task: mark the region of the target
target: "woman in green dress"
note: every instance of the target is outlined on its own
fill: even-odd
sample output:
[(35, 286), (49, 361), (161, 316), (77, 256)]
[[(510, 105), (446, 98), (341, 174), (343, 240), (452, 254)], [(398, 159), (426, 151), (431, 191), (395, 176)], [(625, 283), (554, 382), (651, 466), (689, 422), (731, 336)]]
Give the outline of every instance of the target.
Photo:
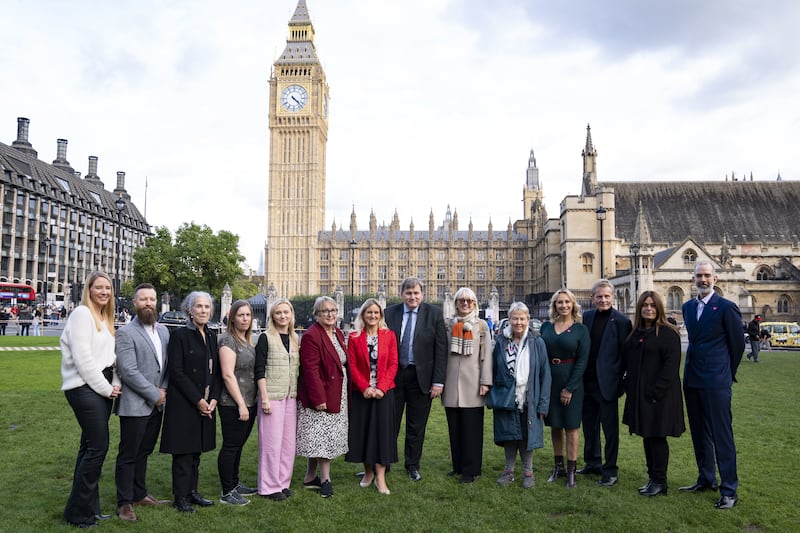
[[(545, 422), (550, 427), (554, 453), (555, 467), (547, 482), (554, 482), (557, 478), (566, 476), (566, 486), (573, 489), (576, 485), (576, 467), (579, 448), (579, 431), (582, 413), (583, 395), (583, 374), (589, 358), (590, 336), (588, 329), (582, 323), (580, 307), (573, 293), (567, 289), (561, 289), (552, 296), (550, 307), (550, 317), (552, 321), (544, 323), (541, 328), (541, 336), (546, 344), (552, 379), (550, 406)], [(564, 444), (566, 435), (566, 444), (567, 466), (564, 470)]]

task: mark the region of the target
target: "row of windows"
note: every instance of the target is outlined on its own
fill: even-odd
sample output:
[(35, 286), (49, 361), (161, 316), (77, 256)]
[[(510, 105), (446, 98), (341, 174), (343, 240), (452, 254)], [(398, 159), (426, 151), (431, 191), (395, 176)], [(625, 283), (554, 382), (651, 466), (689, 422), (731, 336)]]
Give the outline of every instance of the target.
[[(473, 253), (475, 261), (485, 261), (487, 257), (493, 255), (494, 259), (500, 261), (505, 261), (507, 256), (510, 255), (506, 250), (495, 250), (487, 254), (487, 250), (477, 250)], [(443, 250), (435, 250), (435, 256), (437, 261), (444, 261), (450, 259), (448, 255), (455, 254), (455, 259), (462, 261), (466, 260), (468, 255), (467, 250), (457, 250), (453, 251)], [(397, 260), (407, 260), (416, 253), (416, 260), (421, 261), (427, 260), (429, 255), (428, 250), (397, 250)], [(340, 249), (338, 255), (340, 261), (350, 261), (351, 250), (347, 249)], [(370, 250), (363, 250), (358, 250), (358, 257), (360, 261), (370, 261)], [(382, 249), (377, 251), (377, 259), (380, 261), (386, 261), (389, 256), (389, 250)], [(329, 250), (320, 250), (320, 261), (330, 261), (330, 254)], [(515, 250), (514, 258), (518, 261), (525, 260), (525, 250)], [(430, 254), (432, 258), (434, 254)]]

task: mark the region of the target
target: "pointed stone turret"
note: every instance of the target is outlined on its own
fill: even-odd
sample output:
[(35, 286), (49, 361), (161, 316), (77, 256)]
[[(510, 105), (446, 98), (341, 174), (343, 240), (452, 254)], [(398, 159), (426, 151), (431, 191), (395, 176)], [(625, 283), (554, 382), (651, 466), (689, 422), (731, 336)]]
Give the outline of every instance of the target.
[(531, 149), (529, 159), (526, 177), (526, 188), (530, 190), (540, 190), (539, 177), (539, 171), (537, 165), (536, 160), (533, 149)]
[(452, 223), (452, 228), (453, 232), (459, 231), (458, 230), (458, 216), (457, 209), (454, 210), (454, 211)]
[(374, 243), (377, 229), (377, 222), (376, 217), (373, 210), (371, 208), (369, 222), (370, 240)]
[(354, 205), (353, 206), (350, 218), (350, 236), (351, 240), (355, 238), (356, 233), (357, 229), (356, 216)]
[(587, 123), (587, 133), (585, 146), (582, 152), (583, 164), (583, 177), (582, 196), (588, 196), (593, 195), (598, 187), (597, 178), (597, 169), (596, 164), (597, 152), (592, 143), (591, 130), (590, 125)]
[(649, 226), (645, 217), (643, 206), (641, 200), (638, 207), (638, 213), (633, 235), (632, 240), (633, 243), (637, 243), (642, 247), (652, 246), (652, 243)]
[(287, 41), (286, 47), (281, 55), (275, 63), (277, 65), (300, 63), (306, 64), (319, 62), (316, 54), (314, 42), (314, 31), (306, 4), (305, 0), (299, 0), (297, 6), (293, 15), (289, 22), (289, 34)]

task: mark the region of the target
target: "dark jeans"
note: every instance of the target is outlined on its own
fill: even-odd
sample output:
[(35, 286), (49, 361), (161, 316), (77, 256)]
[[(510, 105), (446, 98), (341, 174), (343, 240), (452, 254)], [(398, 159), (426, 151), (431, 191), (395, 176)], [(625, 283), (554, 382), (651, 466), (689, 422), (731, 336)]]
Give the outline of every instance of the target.
[[(148, 495), (146, 484), (147, 461), (154, 449), (160, 431), (162, 420), (162, 412), (155, 407), (150, 416), (136, 417), (120, 417), (120, 440), (115, 473), (117, 492), (117, 506), (141, 500)], [(134, 394), (131, 390), (127, 394)]]
[(219, 406), (218, 412), (221, 423), (221, 430), (223, 441), (218, 457), (218, 470), (223, 494), (226, 494), (239, 485), (239, 469), (242, 450), (252, 430), (256, 417), (256, 406), (249, 407), (249, 419), (245, 421), (239, 421), (239, 407)]
[(19, 331), (18, 335), (23, 336), (29, 336), (29, 333), (30, 323), (20, 323), (19, 326)]
[(411, 365), (405, 368), (399, 368), (395, 380), (395, 416), (396, 432), (399, 437), (404, 407), (406, 412), (406, 427), (404, 453), (404, 464), (406, 468), (419, 468), (427, 424), (432, 402), (429, 392), (420, 390), (415, 366)]
[(79, 449), (75, 465), (72, 489), (64, 511), (64, 519), (71, 524), (95, 523), (95, 515), (100, 514), (99, 485), (103, 463), (109, 447), (109, 432), (108, 421), (111, 413), (112, 401), (97, 394), (87, 384), (77, 388), (65, 391), (65, 397), (72, 408), (82, 431)]
[[(603, 476), (618, 476), (618, 471), (617, 461), (619, 448), (619, 407), (618, 400), (606, 401), (602, 395), (597, 382), (588, 380), (584, 385), (584, 395), (582, 419), (584, 438), (584, 459), (587, 466), (591, 468), (601, 468)], [(605, 453), (601, 455), (601, 444), (600, 435), (601, 427), (605, 438)]]
[(751, 350), (751, 354), (755, 361), (758, 361), (758, 358), (761, 346), (761, 340), (759, 339), (757, 340), (751, 340), (750, 342)]

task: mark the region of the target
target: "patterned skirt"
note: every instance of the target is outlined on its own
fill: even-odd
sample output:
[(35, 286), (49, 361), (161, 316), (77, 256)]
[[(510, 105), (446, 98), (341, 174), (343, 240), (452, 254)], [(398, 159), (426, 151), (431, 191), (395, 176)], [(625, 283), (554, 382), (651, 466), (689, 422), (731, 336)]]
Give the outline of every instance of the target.
[(348, 409), (347, 404), (348, 382), (345, 375), (342, 386), (340, 409), (339, 413), (330, 413), (323, 411), (318, 411), (312, 408), (306, 408), (298, 401), (298, 414), (296, 448), (298, 457), (333, 459), (348, 452)]

